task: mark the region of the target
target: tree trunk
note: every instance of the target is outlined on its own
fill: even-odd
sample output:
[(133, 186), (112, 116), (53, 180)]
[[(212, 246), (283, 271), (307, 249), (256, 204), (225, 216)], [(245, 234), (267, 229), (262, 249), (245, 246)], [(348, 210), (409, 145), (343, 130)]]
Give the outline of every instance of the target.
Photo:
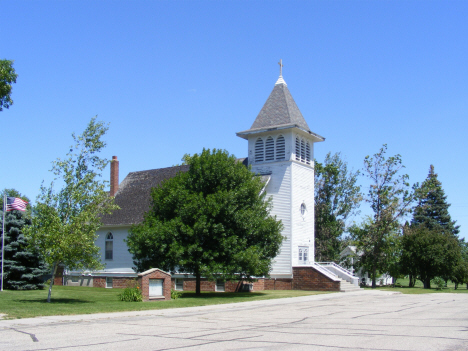
[(372, 275), (372, 289), (375, 289), (376, 287), (376, 266), (377, 265), (373, 264)]
[(409, 287), (413, 287), (413, 284), (412, 286), (413, 282), (413, 277), (410, 273), (409, 278)]
[(454, 290), (457, 290), (458, 286), (458, 284), (456, 281), (455, 284)]
[(52, 276), (49, 287), (47, 302), (50, 303), (51, 301), (51, 294), (52, 288), (54, 281), (56, 273), (58, 267), (58, 263), (55, 263), (53, 267)]
[(196, 295), (200, 295), (201, 293), (201, 288), (200, 290), (201, 283), (201, 279), (200, 272), (197, 270), (195, 274), (196, 276)]
[(424, 289), (430, 289), (431, 287), (431, 282), (430, 278), (426, 278), (423, 283), (424, 285)]

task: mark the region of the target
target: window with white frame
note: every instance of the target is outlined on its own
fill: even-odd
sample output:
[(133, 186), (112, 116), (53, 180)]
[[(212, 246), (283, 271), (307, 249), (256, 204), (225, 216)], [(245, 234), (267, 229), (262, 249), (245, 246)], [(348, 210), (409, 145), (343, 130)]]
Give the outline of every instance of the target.
[(71, 282), (74, 283), (78, 283), (79, 281), (79, 277), (77, 276), (71, 276)]
[(266, 141), (265, 154), (265, 161), (273, 161), (274, 159), (274, 139), (270, 136), (269, 136)]
[(113, 234), (109, 232), (106, 236), (105, 245), (105, 259), (108, 260), (112, 260), (113, 258)]
[(308, 252), (309, 254), (309, 248), (307, 247), (300, 247), (298, 248), (299, 252), (299, 264), (304, 264), (308, 263), (308, 259), (309, 257)]
[(276, 160), (284, 160), (285, 158), (285, 138), (281, 135), (277, 137), (276, 144)]
[(178, 290), (183, 291), (183, 284), (184, 280), (179, 278), (176, 278), (175, 281), (175, 290)]
[(263, 139), (259, 138), (258, 138), (255, 144), (255, 162), (263, 162), (264, 160), (264, 144)]
[(113, 288), (113, 278), (111, 277), (106, 277), (106, 288)]
[(216, 291), (219, 292), (225, 292), (225, 282), (219, 279), (217, 279), (216, 284)]

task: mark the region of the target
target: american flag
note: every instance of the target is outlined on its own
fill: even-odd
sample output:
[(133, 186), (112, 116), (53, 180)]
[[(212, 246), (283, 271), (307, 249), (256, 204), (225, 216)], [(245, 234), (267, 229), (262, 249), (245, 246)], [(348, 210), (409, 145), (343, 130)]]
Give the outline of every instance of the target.
[(7, 197), (7, 202), (6, 211), (12, 211), (14, 210), (25, 211), (27, 206), (28, 202), (21, 200), (23, 199), (11, 197)]

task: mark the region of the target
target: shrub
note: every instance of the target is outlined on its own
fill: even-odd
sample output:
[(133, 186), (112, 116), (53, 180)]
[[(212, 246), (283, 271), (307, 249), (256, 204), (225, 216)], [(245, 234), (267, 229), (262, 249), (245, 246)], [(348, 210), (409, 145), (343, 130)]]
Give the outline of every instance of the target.
[(177, 291), (173, 289), (171, 291), (171, 299), (175, 299), (173, 300), (177, 299), (182, 296), (182, 292), (181, 291)]
[(119, 299), (120, 301), (131, 302), (142, 302), (143, 300), (142, 293), (140, 288), (135, 280), (127, 282), (127, 286), (123, 291), (123, 292), (119, 294)]
[(442, 289), (445, 285), (445, 281), (440, 277), (435, 277), (432, 281), (432, 282), (436, 287), (437, 290), (442, 290)]

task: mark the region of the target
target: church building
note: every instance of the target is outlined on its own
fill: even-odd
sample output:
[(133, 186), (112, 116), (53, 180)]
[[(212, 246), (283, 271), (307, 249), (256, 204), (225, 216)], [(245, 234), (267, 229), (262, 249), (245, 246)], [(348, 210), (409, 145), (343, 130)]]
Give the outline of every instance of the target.
[[(296, 105), (281, 72), (270, 95), (250, 128), (236, 134), (247, 141), (247, 158), (243, 159), (244, 164), (251, 165), (252, 172), (263, 177), (267, 197), (272, 199), (272, 214), (282, 221), (284, 227), (282, 234), (285, 238), (279, 254), (274, 260), (269, 277), (258, 277), (257, 281), (247, 286), (254, 291), (279, 289), (321, 290), (334, 291), (346, 290), (343, 286), (357, 284), (357, 280), (348, 272), (335, 264), (319, 264), (314, 261), (314, 144), (326, 139), (312, 131)], [(134, 279), (138, 274), (134, 271), (132, 257), (127, 248), (125, 240), (131, 226), (141, 222), (150, 205), (150, 191), (164, 180), (174, 176), (178, 172), (187, 171), (189, 166), (185, 165), (151, 170), (130, 172), (119, 185), (119, 162), (114, 155), (111, 164), (111, 182), (110, 195), (115, 197), (115, 202), (122, 209), (102, 218), (103, 225), (98, 232), (97, 244), (101, 249), (102, 263), (106, 266), (102, 271), (82, 272), (65, 272), (62, 279), (64, 284), (114, 288), (124, 288), (129, 279)], [(172, 289), (195, 291), (195, 276), (177, 273), (172, 275)], [(218, 282), (202, 281), (201, 291), (235, 291), (239, 282)]]

